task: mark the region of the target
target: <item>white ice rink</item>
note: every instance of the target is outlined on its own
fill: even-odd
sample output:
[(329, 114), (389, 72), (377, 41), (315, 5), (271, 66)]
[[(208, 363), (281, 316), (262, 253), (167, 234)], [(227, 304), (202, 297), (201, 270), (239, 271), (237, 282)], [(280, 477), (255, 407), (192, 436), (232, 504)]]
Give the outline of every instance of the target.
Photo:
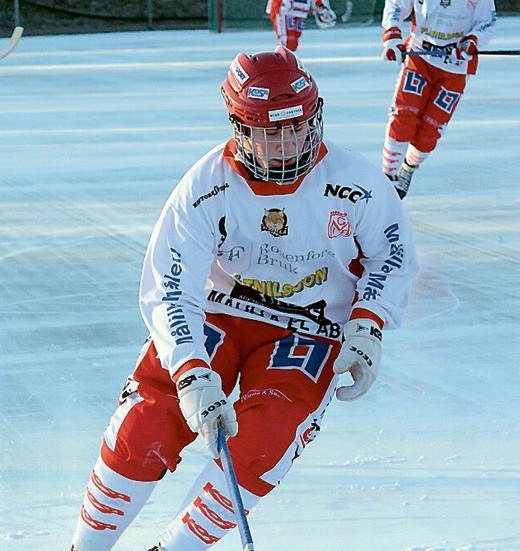
[[(97, 455), (102, 433), (146, 334), (136, 302), (142, 257), (153, 225), (172, 187), (195, 160), (230, 133), (219, 89), (229, 64), (238, 51), (251, 53), (275, 47), (271, 31), (218, 34), (201, 31), (161, 31), (118, 34), (24, 37), (14, 52), (0, 63), (0, 551), (67, 551), (89, 474)], [(520, 295), (520, 58), (485, 56), (437, 150), (416, 174), (406, 203), (415, 229), (421, 270), (402, 330), (384, 333), (384, 366), (372, 391), (355, 404), (332, 403), (320, 436), (284, 480), (248, 517), (257, 551), (520, 551)], [(398, 69), (380, 59), (380, 28), (342, 28), (331, 31), (307, 30), (298, 52), (317, 80), (325, 100), (326, 137), (356, 149), (379, 166), (387, 111)], [(185, 454), (178, 472), (163, 479), (145, 508), (117, 545), (114, 551), (147, 551), (176, 512), (186, 489), (207, 459), (197, 441)], [(503, 18), (490, 48), (520, 48), (520, 18)], [(238, 534), (231, 534), (214, 551), (240, 551)]]

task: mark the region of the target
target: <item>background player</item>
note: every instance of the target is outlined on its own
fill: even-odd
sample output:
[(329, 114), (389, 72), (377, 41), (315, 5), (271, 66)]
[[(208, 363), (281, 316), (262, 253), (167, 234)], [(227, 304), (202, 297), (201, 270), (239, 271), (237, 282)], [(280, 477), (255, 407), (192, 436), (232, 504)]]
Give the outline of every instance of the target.
[(268, 0), (266, 10), (272, 22), (278, 44), (284, 46), (293, 51), (297, 49), (301, 35), (305, 27), (306, 20), (309, 13), (312, 10), (314, 14), (316, 23), (320, 29), (329, 29), (334, 27), (336, 22), (336, 14), (332, 9), (328, 0)]
[[(413, 173), (435, 148), (446, 126), (452, 117), (466, 86), (467, 76), (476, 72), (477, 64), (477, 51), (488, 43), (493, 34), (496, 20), (494, 0), (386, 0), (382, 18), (383, 34), (383, 56), (385, 60), (404, 63), (399, 75), (389, 115), (383, 151), (383, 171), (394, 184), (401, 199), (407, 194)], [(411, 34), (403, 41), (401, 25), (411, 15)], [(427, 50), (437, 55), (420, 56), (403, 55), (404, 50)]]

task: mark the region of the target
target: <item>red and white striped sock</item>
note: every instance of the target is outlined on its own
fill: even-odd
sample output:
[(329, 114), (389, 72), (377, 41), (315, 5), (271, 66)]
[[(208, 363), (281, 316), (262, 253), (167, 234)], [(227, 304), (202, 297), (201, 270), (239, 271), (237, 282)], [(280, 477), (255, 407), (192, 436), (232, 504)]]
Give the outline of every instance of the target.
[(398, 170), (402, 163), (406, 151), (409, 146), (408, 142), (400, 142), (391, 138), (387, 135), (383, 146), (382, 169), (384, 173), (390, 176), (394, 176), (397, 175)]
[(106, 551), (110, 550), (149, 498), (157, 482), (141, 482), (128, 479), (111, 470), (99, 457), (92, 472), (87, 487), (73, 539), (74, 548), (80, 551)]
[[(166, 531), (160, 539), (160, 548), (166, 551), (174, 551), (182, 549), (184, 551), (205, 551), (235, 527), (237, 523), (224, 474), (217, 464), (212, 460), (207, 465), (187, 495), (182, 505), (179, 513), (169, 526)], [(240, 492), (246, 513), (261, 499), (240, 486)]]
[(423, 152), (417, 149), (417, 148), (410, 144), (407, 149), (405, 158), (406, 162), (409, 166), (417, 168), (423, 163), (425, 159), (429, 156), (430, 152)]

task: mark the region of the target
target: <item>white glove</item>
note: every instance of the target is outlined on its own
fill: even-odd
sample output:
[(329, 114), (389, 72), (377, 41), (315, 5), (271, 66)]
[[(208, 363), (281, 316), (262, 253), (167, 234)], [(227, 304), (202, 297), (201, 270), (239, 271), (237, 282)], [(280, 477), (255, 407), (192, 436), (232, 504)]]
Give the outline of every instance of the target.
[(353, 385), (339, 387), (336, 392), (337, 398), (342, 401), (353, 401), (364, 395), (369, 389), (376, 379), (381, 362), (382, 348), (382, 333), (377, 324), (370, 319), (356, 319), (348, 322), (344, 329), (344, 342), (333, 368), (336, 374), (342, 374), (349, 372), (354, 381)]
[(227, 437), (237, 435), (238, 427), (235, 410), (222, 390), (221, 378), (217, 373), (207, 368), (197, 367), (185, 372), (176, 383), (180, 408), (191, 430), (200, 433), (204, 439), (206, 447), (214, 458), (219, 457), (217, 440), (219, 422)]
[(383, 32), (382, 38), (383, 40), (383, 51), (382, 56), (385, 61), (391, 61), (396, 62), (401, 65), (405, 59), (403, 53), (406, 48), (403, 42), (401, 31), (398, 27), (391, 27)]
[(321, 29), (330, 29), (334, 27), (336, 23), (336, 14), (332, 9), (330, 5), (329, 0), (316, 0), (314, 3), (314, 11), (315, 19), (317, 26)]
[(478, 40), (476, 36), (472, 35), (468, 35), (461, 38), (453, 52), (454, 55), (457, 60), (470, 60), (473, 56), (477, 54), (478, 50)]

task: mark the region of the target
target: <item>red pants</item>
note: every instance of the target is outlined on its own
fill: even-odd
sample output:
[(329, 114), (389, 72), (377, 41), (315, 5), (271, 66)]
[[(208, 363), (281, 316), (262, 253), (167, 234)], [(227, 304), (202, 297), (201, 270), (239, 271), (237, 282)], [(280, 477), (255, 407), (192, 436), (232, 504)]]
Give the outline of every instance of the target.
[(450, 120), (461, 97), (466, 84), (466, 74), (454, 74), (432, 66), (418, 56), (407, 56), (407, 61), (401, 72), (397, 85), (392, 106), (390, 112), (388, 135), (396, 141), (410, 143), (421, 152), (429, 152), (433, 150), (445, 127)]
[[(276, 486), (289, 469), (292, 462), (316, 435), (323, 415), (332, 398), (336, 383), (332, 367), (340, 346), (339, 342), (307, 337), (275, 326), (254, 321), (222, 315), (208, 315), (205, 328), (206, 344), (213, 369), (221, 375), (225, 394), (231, 394), (238, 380), (240, 397), (235, 404), (239, 426), (238, 435), (228, 441), (239, 483), (255, 495), (262, 496)], [(147, 341), (133, 374), (122, 392), (119, 404), (105, 433), (101, 456), (108, 466), (125, 477), (140, 481), (159, 480), (167, 469), (173, 472), (179, 462), (181, 451), (197, 437), (189, 429), (179, 408), (175, 387), (166, 369), (162, 369), (152, 342)]]

